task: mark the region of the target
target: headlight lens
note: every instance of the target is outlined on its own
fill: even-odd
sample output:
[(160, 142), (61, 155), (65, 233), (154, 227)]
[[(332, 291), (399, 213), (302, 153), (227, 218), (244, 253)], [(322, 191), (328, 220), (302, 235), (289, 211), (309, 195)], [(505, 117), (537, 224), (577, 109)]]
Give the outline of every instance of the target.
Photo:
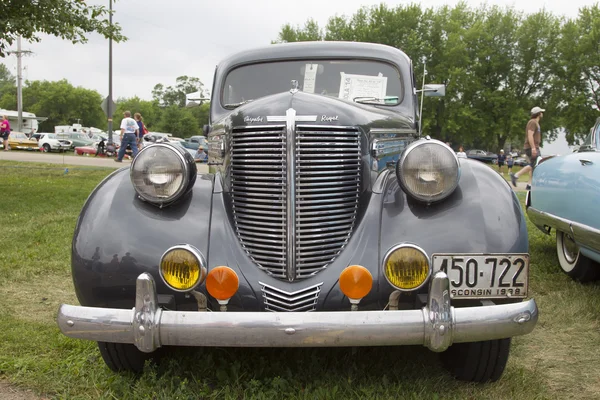
[(389, 283), (397, 289), (405, 291), (418, 289), (426, 282), (431, 274), (431, 269), (429, 259), (426, 253), (420, 247), (410, 244), (402, 244), (392, 247), (386, 254), (383, 261), (383, 266), (384, 274)]
[(431, 203), (442, 200), (454, 192), (458, 184), (460, 173), (458, 160), (452, 149), (438, 140), (424, 139), (414, 143), (405, 150), (396, 166), (396, 173), (400, 184), (407, 194), (420, 201)]
[(164, 282), (171, 288), (177, 291), (187, 291), (191, 290), (204, 281), (207, 275), (206, 262), (204, 256), (198, 250), (191, 246), (187, 245), (179, 245), (171, 248), (166, 251), (161, 258), (160, 263), (160, 274)]
[(155, 144), (146, 147), (137, 155), (132, 164), (130, 173), (133, 186), (140, 197), (150, 202), (162, 205), (176, 200), (185, 193), (191, 182), (192, 176), (195, 180), (196, 171), (190, 171), (190, 164), (195, 168), (195, 164), (186, 159), (185, 155), (172, 146), (165, 144)]

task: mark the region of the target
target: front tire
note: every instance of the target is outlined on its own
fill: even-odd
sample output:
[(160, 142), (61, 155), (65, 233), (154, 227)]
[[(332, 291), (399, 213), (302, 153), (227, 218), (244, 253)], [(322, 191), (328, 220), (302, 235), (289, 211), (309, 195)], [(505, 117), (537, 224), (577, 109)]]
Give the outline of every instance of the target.
[(107, 366), (114, 372), (128, 372), (141, 373), (144, 367), (145, 361), (153, 358), (153, 354), (141, 352), (132, 344), (115, 343), (103, 342), (98, 342), (98, 346), (102, 357)]
[(43, 147), (43, 152), (46, 153), (50, 153), (51, 149), (50, 145), (48, 143), (44, 143), (46, 144), (43, 144), (42, 149)]
[(507, 363), (510, 350), (511, 338), (467, 343), (455, 343), (444, 352), (440, 354), (441, 359), (444, 365), (455, 378), (459, 380), (480, 383), (497, 381), (501, 376)]
[(560, 266), (563, 271), (572, 278), (583, 283), (598, 280), (600, 277), (600, 267), (597, 263), (581, 254), (577, 245), (571, 235), (560, 231), (556, 231), (557, 254)]

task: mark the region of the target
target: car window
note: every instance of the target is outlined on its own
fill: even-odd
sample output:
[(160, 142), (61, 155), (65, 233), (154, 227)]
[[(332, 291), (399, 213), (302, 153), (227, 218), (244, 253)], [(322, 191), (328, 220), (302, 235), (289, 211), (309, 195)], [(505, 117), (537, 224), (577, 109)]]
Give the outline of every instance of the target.
[(18, 132), (11, 132), (10, 135), (13, 139), (27, 139), (27, 137), (24, 133)]
[(398, 105), (402, 100), (402, 84), (399, 71), (393, 66), (384, 62), (365, 60), (336, 60), (312, 60), (282, 61), (259, 63), (241, 66), (231, 71), (225, 79), (221, 95), (221, 100), (224, 107), (232, 108), (259, 98), (292, 90), (292, 79), (298, 83), (298, 90), (308, 93), (319, 94), (353, 101), (371, 99), (376, 99), (382, 105)]

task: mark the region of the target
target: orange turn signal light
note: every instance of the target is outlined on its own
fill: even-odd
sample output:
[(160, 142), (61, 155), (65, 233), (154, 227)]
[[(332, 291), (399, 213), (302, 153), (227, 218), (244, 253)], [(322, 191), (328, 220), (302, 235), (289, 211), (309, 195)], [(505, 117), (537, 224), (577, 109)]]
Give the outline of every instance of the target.
[(344, 269), (340, 275), (339, 280), (340, 290), (350, 299), (355, 300), (359, 300), (366, 296), (371, 291), (373, 280), (371, 273), (365, 267), (358, 265), (351, 265)]
[(236, 273), (230, 268), (226, 266), (219, 266), (210, 270), (206, 279), (206, 289), (213, 298), (224, 301), (230, 299), (237, 291), (239, 287), (239, 279)]

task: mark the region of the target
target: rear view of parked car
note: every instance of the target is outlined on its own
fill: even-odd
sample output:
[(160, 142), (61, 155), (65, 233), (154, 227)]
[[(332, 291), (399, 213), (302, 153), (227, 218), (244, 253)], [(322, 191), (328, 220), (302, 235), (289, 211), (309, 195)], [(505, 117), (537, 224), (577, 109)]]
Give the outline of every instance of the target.
[[(511, 338), (531, 332), (538, 319), (536, 302), (528, 297), (529, 254), (526, 222), (515, 193), (497, 173), (479, 162), (457, 157), (449, 145), (418, 134), (419, 110), (411, 59), (399, 49), (377, 44), (340, 42), (310, 42), (274, 45), (233, 55), (217, 65), (207, 133), (210, 173), (198, 174), (192, 155), (181, 147), (159, 142), (145, 146), (127, 169), (118, 170), (91, 193), (78, 219), (73, 241), (71, 261), (75, 290), (81, 306), (61, 305), (57, 325), (70, 337), (97, 341), (104, 362), (114, 370), (141, 370), (156, 349), (169, 346), (302, 347), (421, 345), (441, 354), (444, 365), (458, 379), (480, 382), (495, 381), (501, 377), (509, 357)], [(430, 93), (444, 92), (443, 85), (430, 85)]]
[(56, 133), (58, 139), (70, 141), (71, 143), (71, 151), (76, 147), (80, 147), (93, 146), (95, 142), (91, 139), (86, 134), (80, 133), (67, 132), (65, 133)]
[(44, 152), (58, 151), (58, 152), (70, 150), (71, 146), (71, 141), (64, 139), (58, 139), (57, 134), (53, 133), (41, 133), (38, 143), (39, 148)]
[(468, 150), (466, 153), (468, 158), (469, 158), (486, 163), (491, 164), (497, 164), (497, 160), (498, 158), (497, 154), (496, 154), (482, 150)]
[(574, 279), (584, 282), (600, 279), (600, 214), (597, 209), (600, 202), (600, 117), (584, 142), (576, 152), (563, 156), (558, 156), (545, 160), (536, 167), (533, 174), (532, 186), (527, 198), (527, 212), (531, 221), (544, 232), (549, 234), (553, 228), (556, 232), (556, 245), (559, 264), (561, 269)]

